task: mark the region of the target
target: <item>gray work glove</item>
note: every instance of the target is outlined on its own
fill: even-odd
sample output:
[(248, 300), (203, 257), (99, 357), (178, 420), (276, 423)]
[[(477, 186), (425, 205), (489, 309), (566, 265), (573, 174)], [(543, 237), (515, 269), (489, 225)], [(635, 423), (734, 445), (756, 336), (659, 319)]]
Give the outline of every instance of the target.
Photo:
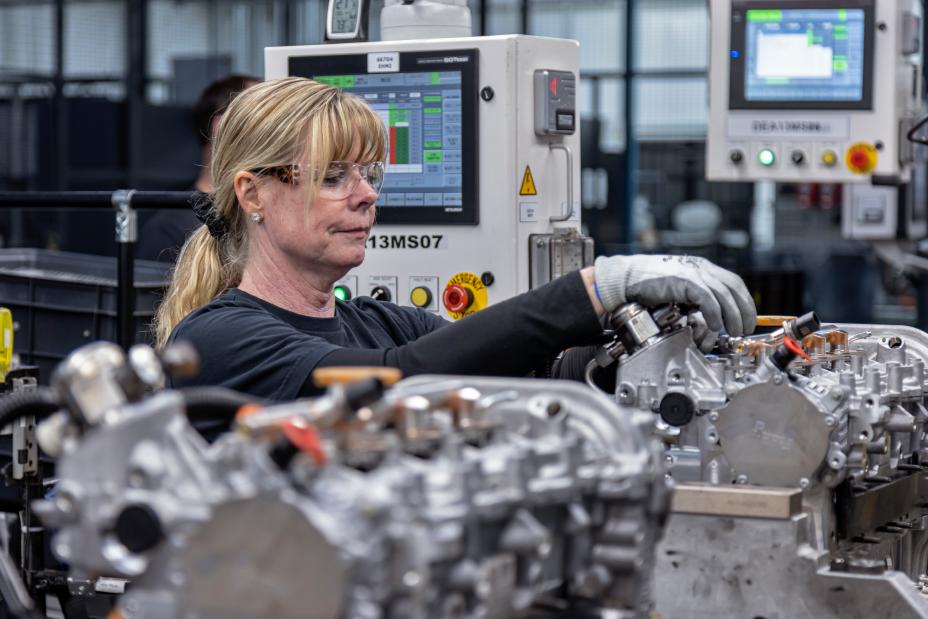
[(608, 313), (629, 302), (637, 302), (647, 307), (653, 307), (671, 302), (697, 306), (701, 312), (709, 329), (718, 332), (724, 327), (731, 336), (740, 336), (752, 333), (756, 323), (756, 310), (751, 296), (740, 277), (702, 258), (689, 256), (635, 255), (627, 256), (599, 257), (595, 263), (595, 281), (600, 300)]
[(707, 353), (712, 351), (719, 339), (719, 332), (710, 330), (701, 312), (694, 312), (687, 315), (687, 321), (693, 333), (693, 338), (697, 346), (702, 352)]

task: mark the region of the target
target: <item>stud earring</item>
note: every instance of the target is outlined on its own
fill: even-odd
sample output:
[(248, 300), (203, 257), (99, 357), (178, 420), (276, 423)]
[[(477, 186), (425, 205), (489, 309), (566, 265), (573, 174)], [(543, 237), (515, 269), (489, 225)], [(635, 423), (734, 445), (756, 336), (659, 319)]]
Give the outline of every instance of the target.
[(263, 216), (260, 212), (254, 212), (250, 214), (251, 219), (256, 223), (259, 223), (263, 222), (264, 217)]

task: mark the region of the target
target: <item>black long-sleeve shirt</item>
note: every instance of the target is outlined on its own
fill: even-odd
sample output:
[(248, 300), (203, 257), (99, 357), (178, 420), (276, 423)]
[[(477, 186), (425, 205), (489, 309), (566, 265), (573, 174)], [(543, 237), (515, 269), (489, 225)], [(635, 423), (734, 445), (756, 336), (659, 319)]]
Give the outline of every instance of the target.
[(574, 272), (537, 289), (496, 304), (451, 324), (430, 312), (360, 297), (347, 302), (337, 301), (334, 318), (315, 318), (293, 313), (237, 289), (230, 289), (183, 319), (172, 333), (171, 340), (189, 340), (200, 354), (202, 373), (195, 379), (180, 382), (174, 386), (219, 385), (270, 399), (287, 400), (314, 392), (309, 376), (317, 367), (358, 365), (398, 367), (406, 377), (418, 373), (517, 376), (528, 374), (540, 360), (550, 358), (569, 346), (588, 343), (601, 333), (600, 323), (591, 305), (579, 272)]

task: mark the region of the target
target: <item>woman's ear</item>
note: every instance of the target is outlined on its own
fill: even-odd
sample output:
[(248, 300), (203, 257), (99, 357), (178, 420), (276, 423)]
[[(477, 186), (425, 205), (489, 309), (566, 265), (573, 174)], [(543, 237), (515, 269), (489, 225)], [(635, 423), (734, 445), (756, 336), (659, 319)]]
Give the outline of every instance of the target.
[(233, 181), (234, 190), (239, 203), (247, 215), (261, 210), (260, 197), (257, 185), (257, 178), (253, 173), (245, 171), (240, 171), (235, 174)]

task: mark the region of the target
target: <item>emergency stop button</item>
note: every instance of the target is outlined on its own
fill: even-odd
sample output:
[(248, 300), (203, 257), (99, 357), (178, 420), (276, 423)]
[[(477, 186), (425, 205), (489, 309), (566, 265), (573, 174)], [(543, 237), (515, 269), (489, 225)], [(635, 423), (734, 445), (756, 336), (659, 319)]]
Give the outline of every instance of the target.
[(846, 156), (846, 166), (853, 172), (857, 174), (867, 174), (871, 172), (876, 168), (878, 161), (878, 153), (875, 147), (866, 143), (858, 143), (851, 146), (848, 150)]
[(461, 285), (452, 284), (446, 287), (443, 293), (443, 304), (450, 313), (464, 313), (474, 302), (474, 293), (466, 287)]
[(467, 272), (461, 272), (450, 278), (442, 293), (442, 302), (449, 315), (456, 320), (482, 309), (488, 305), (488, 296), (486, 286), (478, 274)]

